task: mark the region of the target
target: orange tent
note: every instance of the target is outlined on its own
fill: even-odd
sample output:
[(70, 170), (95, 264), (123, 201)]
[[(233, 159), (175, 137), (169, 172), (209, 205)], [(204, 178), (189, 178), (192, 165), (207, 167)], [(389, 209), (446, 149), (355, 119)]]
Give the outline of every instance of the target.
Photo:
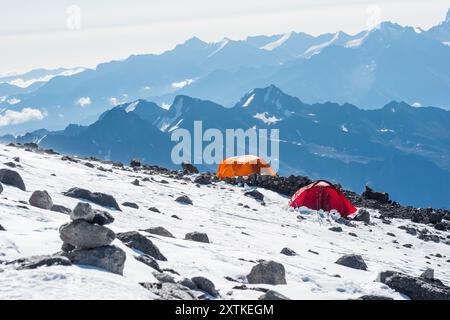
[(246, 155), (242, 156), (231, 157), (226, 159), (221, 162), (216, 173), (217, 177), (222, 179), (228, 177), (243, 176), (247, 176), (252, 174), (256, 174), (269, 175), (275, 176), (277, 174), (275, 172), (266, 161), (259, 157), (251, 155)]

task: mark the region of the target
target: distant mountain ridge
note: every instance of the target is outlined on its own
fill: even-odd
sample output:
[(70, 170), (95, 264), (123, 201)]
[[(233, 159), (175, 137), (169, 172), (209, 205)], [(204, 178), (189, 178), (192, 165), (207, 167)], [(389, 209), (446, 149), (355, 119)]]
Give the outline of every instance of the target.
[[(403, 102), (392, 102), (378, 110), (362, 110), (351, 104), (340, 105), (335, 103), (308, 104), (295, 97), (286, 94), (276, 86), (272, 85), (264, 88), (253, 89), (246, 94), (230, 109), (213, 102), (182, 95), (176, 97), (168, 111), (151, 102), (140, 100), (120, 105), (104, 113), (93, 124), (86, 126), (71, 125), (64, 130), (51, 132), (46, 130), (37, 131), (17, 138), (6, 136), (2, 138), (2, 142), (38, 142), (42, 148), (52, 148), (58, 151), (83, 156), (90, 156), (127, 162), (136, 157), (148, 163), (164, 165), (171, 168), (175, 167), (170, 158), (170, 152), (175, 143), (170, 140), (171, 132), (177, 128), (183, 128), (193, 132), (194, 121), (202, 121), (203, 129), (216, 128), (220, 130), (240, 128), (280, 129), (280, 175), (298, 174), (307, 175), (315, 179), (323, 178), (343, 183), (345, 187), (360, 192), (366, 183), (378, 189), (390, 192), (394, 198), (403, 203), (424, 207), (428, 205), (450, 207), (447, 195), (450, 190), (450, 111), (429, 107), (413, 107)], [(215, 171), (216, 166), (202, 165), (202, 169)], [(436, 188), (423, 188), (432, 185)]]
[(268, 86), (274, 84), (290, 95), (301, 97), (304, 102), (310, 103), (333, 101), (339, 103), (351, 103), (365, 109), (378, 108), (393, 100), (405, 101), (409, 104), (450, 108), (450, 45), (449, 20), (447, 15), (447, 19), (429, 30), (402, 26), (389, 22), (383, 22), (376, 28), (351, 35), (341, 32), (313, 36), (299, 32), (267, 36), (254, 36), (237, 41), (226, 38), (218, 42), (208, 43), (194, 37), (161, 54), (133, 55), (122, 61), (115, 61), (99, 64), (95, 70), (87, 70), (68, 76), (57, 76), (28, 90), (0, 87), (0, 117), (8, 110), (21, 113), (24, 108), (34, 108), (46, 114), (42, 119), (26, 119), (20, 123), (0, 126), (0, 134), (11, 133), (19, 134), (43, 127), (57, 131), (71, 122), (89, 124), (110, 107), (138, 99), (144, 99), (167, 105), (178, 95), (194, 96), (206, 100), (212, 100), (229, 107), (252, 88)]

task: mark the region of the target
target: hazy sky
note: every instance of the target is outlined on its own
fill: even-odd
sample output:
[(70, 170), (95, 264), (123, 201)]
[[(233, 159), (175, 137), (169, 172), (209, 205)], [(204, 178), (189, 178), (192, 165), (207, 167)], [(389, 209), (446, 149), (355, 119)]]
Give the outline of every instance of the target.
[(35, 67), (83, 66), (92, 67), (100, 62), (125, 58), (131, 54), (142, 53), (160, 53), (193, 36), (197, 36), (206, 41), (218, 41), (225, 36), (235, 39), (242, 39), (249, 35), (282, 33), (290, 31), (301, 31), (313, 34), (342, 30), (349, 33), (355, 33), (364, 29), (374, 12), (378, 12), (382, 21), (389, 20), (405, 25), (419, 26), (426, 29), (443, 20), (450, 5), (450, 0), (387, 0), (377, 1), (355, 0), (206, 0), (90, 0), (13, 0), (0, 0), (0, 74), (26, 71)]

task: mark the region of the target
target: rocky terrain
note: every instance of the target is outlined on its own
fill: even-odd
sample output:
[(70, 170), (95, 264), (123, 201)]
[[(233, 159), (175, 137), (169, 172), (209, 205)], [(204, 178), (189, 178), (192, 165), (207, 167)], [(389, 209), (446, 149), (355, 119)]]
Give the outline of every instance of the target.
[(450, 212), (438, 209), (405, 207), (389, 199), (389, 195), (369, 188), (361, 195), (344, 191), (359, 210), (353, 219), (342, 219), (335, 215), (303, 209), (295, 210), (289, 208), (289, 196), (299, 188), (311, 182), (307, 177), (277, 177), (253, 176), (220, 181), (211, 173), (199, 173), (193, 166), (186, 164), (177, 171), (140, 163), (137, 159), (128, 164), (59, 155), (51, 150), (39, 150), (35, 144), (0, 146), (0, 299), (346, 299), (450, 299)]

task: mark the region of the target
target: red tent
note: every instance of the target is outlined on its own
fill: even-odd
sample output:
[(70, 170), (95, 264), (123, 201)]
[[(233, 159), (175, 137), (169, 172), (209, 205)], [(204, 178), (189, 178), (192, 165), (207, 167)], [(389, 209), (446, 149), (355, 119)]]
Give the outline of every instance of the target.
[(295, 208), (302, 207), (306, 207), (315, 210), (320, 210), (329, 211), (334, 210), (338, 211), (340, 215), (345, 217), (356, 212), (357, 210), (345, 196), (342, 192), (336, 189), (334, 185), (324, 180), (320, 180), (298, 190), (291, 198), (291, 202), (290, 206)]

